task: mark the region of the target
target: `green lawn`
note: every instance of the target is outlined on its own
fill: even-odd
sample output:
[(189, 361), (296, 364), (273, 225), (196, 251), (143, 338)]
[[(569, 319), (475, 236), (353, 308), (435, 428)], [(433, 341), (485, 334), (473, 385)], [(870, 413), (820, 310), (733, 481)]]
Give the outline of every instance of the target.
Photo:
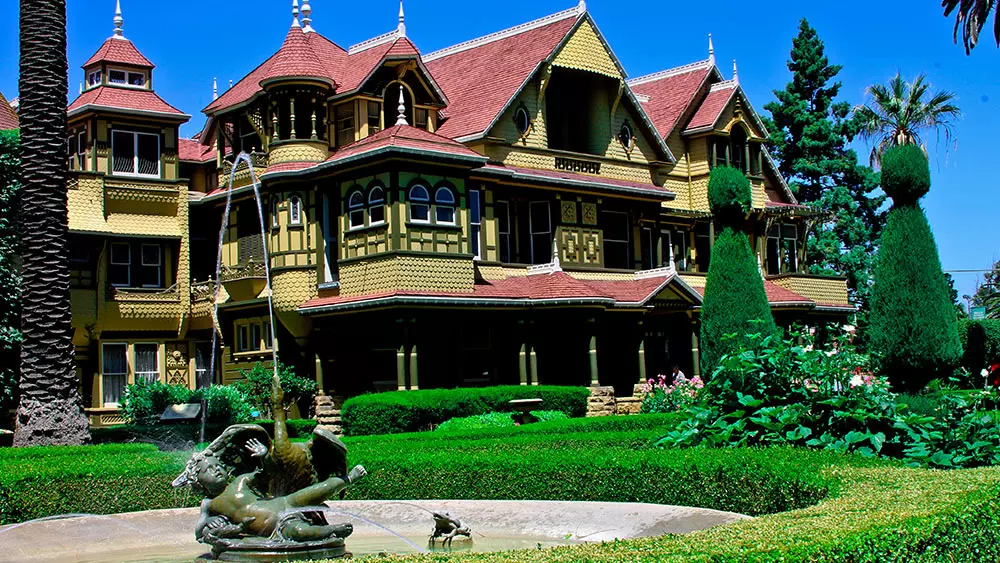
[[(815, 451), (787, 449), (665, 450), (650, 447), (651, 440), (672, 423), (670, 415), (561, 420), (516, 428), (346, 438), (352, 463), (363, 463), (370, 471), (369, 477), (349, 493), (349, 498), (460, 498), (631, 501), (691, 505), (753, 514), (759, 518), (700, 533), (504, 554), (437, 555), (394, 557), (386, 561), (600, 561), (789, 562), (793, 561), (884, 562), (996, 562), (1000, 558), (1000, 469), (941, 471), (905, 468), (896, 463)], [(108, 512), (194, 505), (198, 499), (169, 489), (169, 482), (183, 466), (184, 454), (162, 453), (149, 446), (107, 445), (78, 448), (19, 450), (0, 450), (0, 519), (5, 523), (65, 512)]]

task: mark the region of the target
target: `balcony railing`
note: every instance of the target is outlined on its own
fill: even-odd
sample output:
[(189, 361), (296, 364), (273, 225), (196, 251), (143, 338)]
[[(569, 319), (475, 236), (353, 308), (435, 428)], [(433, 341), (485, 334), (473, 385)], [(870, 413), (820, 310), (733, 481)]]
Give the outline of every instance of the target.
[[(254, 171), (258, 178), (267, 168), (269, 164), (269, 157), (268, 153), (260, 152), (254, 152), (250, 154), (250, 158)], [(233, 182), (233, 187), (241, 187), (251, 184), (251, 177), (249, 168), (241, 162), (237, 169)], [(219, 186), (226, 186), (234, 166), (233, 162), (234, 156), (229, 154), (223, 161), (222, 166), (219, 171)]]
[(266, 272), (265, 265), (262, 260), (258, 261), (252, 259), (233, 268), (227, 267), (223, 267), (220, 278), (223, 283), (247, 279), (266, 279)]

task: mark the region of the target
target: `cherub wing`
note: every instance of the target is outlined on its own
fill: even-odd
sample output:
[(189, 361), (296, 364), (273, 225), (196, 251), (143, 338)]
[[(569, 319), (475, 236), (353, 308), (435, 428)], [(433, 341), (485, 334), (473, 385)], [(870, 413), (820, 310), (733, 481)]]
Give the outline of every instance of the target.
[(313, 466), (319, 481), (323, 481), (332, 476), (343, 476), (347, 474), (347, 447), (331, 432), (327, 428), (317, 427), (310, 442), (310, 450)]
[(253, 457), (246, 444), (255, 439), (270, 450), (271, 441), (266, 430), (261, 426), (254, 424), (238, 424), (229, 426), (221, 435), (211, 442), (208, 448), (235, 474), (250, 472), (258, 468), (262, 463), (261, 459)]

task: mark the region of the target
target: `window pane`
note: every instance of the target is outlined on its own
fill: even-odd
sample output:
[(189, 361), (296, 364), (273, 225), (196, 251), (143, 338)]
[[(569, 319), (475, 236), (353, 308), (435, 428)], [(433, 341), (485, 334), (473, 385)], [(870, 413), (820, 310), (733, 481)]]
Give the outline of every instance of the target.
[(368, 120), (369, 134), (371, 135), (381, 131), (381, 104), (378, 102), (368, 101)]
[(131, 173), (135, 173), (135, 139), (133, 133), (114, 131), (112, 135), (113, 167), (113, 172)]
[(780, 267), (778, 249), (778, 239), (774, 238), (767, 238), (766, 263), (767, 275), (777, 275), (780, 271)]
[(627, 213), (617, 212), (602, 211), (600, 218), (602, 228), (605, 240), (612, 239), (610, 240), (627, 241), (629, 238), (629, 222)]
[(102, 348), (102, 369), (103, 403), (108, 404), (119, 404), (126, 385), (128, 369), (126, 357), (126, 344), (104, 344)]
[(358, 208), (364, 206), (364, 200), (363, 196), (360, 191), (358, 191), (353, 193), (350, 197), (349, 202), (349, 208)]
[(540, 234), (535, 234), (531, 236), (532, 246), (532, 264), (543, 264), (551, 262), (552, 256), (552, 243), (549, 233), (542, 233)]
[(354, 210), (349, 213), (350, 228), (364, 227), (364, 209), (357, 209), (359, 210)]
[(261, 325), (257, 323), (250, 324), (250, 338), (249, 345), (251, 350), (257, 350), (261, 349), (262, 333), (261, 329)]
[(410, 205), (411, 219), (412, 221), (423, 222), (429, 221), (429, 206), (425, 204), (419, 204), (413, 203)]
[(149, 383), (155, 382), (159, 379), (158, 364), (158, 344), (152, 343), (137, 343), (135, 346), (135, 374), (137, 382), (143, 381)]
[(438, 203), (443, 203), (447, 204), (454, 205), (455, 199), (453, 192), (447, 188), (439, 188), (435, 194), (435, 201)]
[(471, 217), (470, 220), (473, 224), (477, 224), (481, 223), (481, 217), (480, 194), (479, 190), (472, 190), (469, 192), (470, 212)]
[(249, 350), (249, 327), (246, 325), (239, 325), (237, 328), (237, 352), (241, 352)]
[(449, 224), (455, 224), (455, 212), (454, 208), (443, 205), (436, 206), (436, 220), (438, 223)]
[(530, 208), (530, 228), (532, 233), (548, 233), (550, 230), (550, 223), (549, 202), (531, 202), (529, 206)]
[(143, 86), (145, 83), (145, 76), (140, 73), (133, 73), (129, 72), (128, 75), (128, 84), (135, 86)]
[(426, 109), (417, 108), (414, 112), (414, 127), (421, 129), (427, 129), (428, 113)]
[(142, 244), (142, 264), (145, 266), (159, 266), (162, 264), (161, 259), (161, 248), (159, 245), (151, 244)]
[(128, 286), (131, 284), (130, 273), (130, 266), (131, 260), (129, 243), (111, 243), (110, 262), (108, 271), (109, 281), (113, 286)]
[(138, 173), (148, 175), (159, 175), (160, 154), (159, 153), (159, 140), (158, 136), (152, 135), (140, 134), (138, 137)]
[(370, 224), (377, 224), (385, 222), (385, 205), (380, 203), (373, 206), (369, 208), (370, 220)]
[(499, 261), (504, 262), (511, 262), (510, 245), (510, 236), (509, 203), (506, 201), (498, 201), (494, 208), (494, 212), (498, 230)]
[(297, 197), (292, 197), (289, 202), (290, 213), (289, 218), (290, 224), (297, 225), (301, 224), (301, 199)]
[(426, 188), (418, 185), (411, 188), (409, 195), (409, 199), (412, 201), (429, 201), (429, 194)]
[(643, 228), (641, 232), (642, 235), (640, 240), (641, 248), (642, 269), (652, 269), (657, 267), (658, 265), (657, 261), (654, 255), (655, 247), (653, 244), (653, 240), (652, 229), (648, 228)]
[(125, 71), (111, 70), (109, 73), (109, 82), (117, 84), (126, 84), (126, 75)]
[(272, 349), (272, 336), (271, 325), (270, 321), (265, 321), (263, 324), (264, 331), (263, 338), (264, 339), (263, 346), (264, 350), (268, 350)]

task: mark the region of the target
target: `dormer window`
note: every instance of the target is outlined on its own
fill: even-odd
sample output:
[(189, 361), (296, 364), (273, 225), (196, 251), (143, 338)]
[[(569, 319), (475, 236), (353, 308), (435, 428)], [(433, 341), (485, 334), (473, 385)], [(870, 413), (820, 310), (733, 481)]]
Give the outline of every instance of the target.
[(102, 82), (102, 72), (99, 70), (88, 73), (88, 79), (87, 81), (88, 87), (92, 87), (99, 86)]
[(108, 75), (110, 83), (135, 87), (145, 87), (146, 81), (145, 73), (113, 69), (110, 70)]

